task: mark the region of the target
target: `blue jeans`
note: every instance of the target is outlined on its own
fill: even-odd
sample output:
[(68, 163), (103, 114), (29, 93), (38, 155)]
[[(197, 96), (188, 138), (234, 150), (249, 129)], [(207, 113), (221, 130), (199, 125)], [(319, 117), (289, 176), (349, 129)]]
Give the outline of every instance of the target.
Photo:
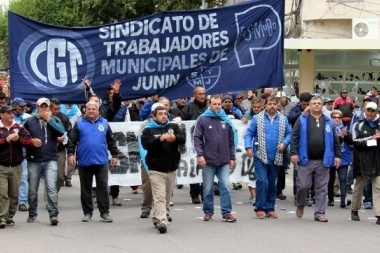
[(58, 201), (57, 184), (57, 180), (58, 170), (57, 161), (52, 161), (37, 163), (28, 161), (29, 190), (29, 216), (37, 216), (38, 196), (38, 190), (40, 182), (42, 176), (45, 180), (45, 184), (47, 199), (47, 207), (50, 217), (58, 215)]
[(215, 175), (218, 180), (218, 184), (220, 192), (220, 201), (222, 216), (226, 215), (232, 211), (232, 206), (229, 185), (229, 164), (221, 165), (212, 165), (208, 164), (202, 169), (203, 185), (203, 210), (205, 214), (214, 214), (214, 181)]
[(266, 164), (262, 163), (259, 159), (254, 159), (255, 169), (257, 179), (256, 184), (256, 206), (255, 211), (263, 211), (267, 212), (274, 211), (277, 192), (276, 185), (276, 181), (278, 176), (279, 170), (279, 166), (272, 164)]
[(19, 189), (19, 198), (18, 203), (21, 204), (26, 204), (28, 200), (28, 190), (29, 186), (28, 181), (28, 172), (27, 161), (25, 158), (22, 162), (22, 172), (21, 183)]

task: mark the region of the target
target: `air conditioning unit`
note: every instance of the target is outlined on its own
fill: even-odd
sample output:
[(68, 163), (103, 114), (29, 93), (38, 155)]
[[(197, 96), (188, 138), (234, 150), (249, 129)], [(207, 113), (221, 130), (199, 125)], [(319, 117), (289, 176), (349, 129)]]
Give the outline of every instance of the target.
[(356, 19), (352, 19), (352, 38), (355, 39), (368, 39), (370, 40), (375, 39), (379, 39), (380, 37), (380, 19), (376, 18), (354, 18)]

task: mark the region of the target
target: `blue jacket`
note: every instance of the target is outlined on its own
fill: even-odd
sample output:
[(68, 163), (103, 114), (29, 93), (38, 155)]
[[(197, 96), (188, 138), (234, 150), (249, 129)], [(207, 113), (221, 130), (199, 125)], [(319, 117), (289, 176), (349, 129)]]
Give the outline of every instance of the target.
[[(279, 117), (284, 117), (286, 126), (284, 139), (283, 143), (286, 147), (290, 144), (291, 136), (291, 128), (288, 122), (286, 117), (282, 114), (278, 112), (272, 123), (266, 112), (263, 112), (265, 116), (264, 115), (265, 132), (265, 136), (267, 151), (267, 157), (269, 162), (274, 162), (276, 156), (278, 143), (279, 128), (279, 124), (280, 120)], [(244, 137), (245, 141), (245, 149), (252, 148), (254, 154), (258, 153), (257, 152), (257, 145), (252, 145), (258, 141), (258, 134), (257, 129), (258, 125), (257, 125), (259, 114), (255, 114), (252, 118), (250, 125), (248, 128)]]
[(78, 164), (79, 166), (102, 165), (107, 165), (109, 160), (108, 157), (107, 147), (113, 157), (117, 157), (118, 153), (116, 142), (113, 137), (113, 134), (107, 120), (101, 117), (93, 122), (82, 116), (76, 123), (70, 133), (68, 147), (68, 155), (75, 155), (75, 149), (77, 149)]
[[(334, 127), (333, 123), (331, 119), (323, 115), (325, 119), (326, 124), (325, 125), (324, 139), (325, 145), (325, 149), (323, 159), (323, 163), (325, 167), (335, 167), (335, 157), (339, 157), (340, 155), (335, 156), (334, 147)], [(307, 123), (309, 114), (303, 115), (299, 116), (300, 122), (299, 144), (298, 148), (299, 164), (304, 166), (308, 164), (308, 130)]]

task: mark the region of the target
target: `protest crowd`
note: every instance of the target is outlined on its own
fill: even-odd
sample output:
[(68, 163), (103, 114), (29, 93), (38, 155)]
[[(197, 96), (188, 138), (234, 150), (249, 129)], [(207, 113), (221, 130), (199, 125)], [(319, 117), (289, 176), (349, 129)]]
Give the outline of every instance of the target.
[[(109, 205), (122, 206), (119, 196), (120, 185), (108, 185), (109, 171), (119, 163), (117, 146), (109, 123), (140, 121), (142, 125), (139, 137), (141, 160), (141, 186), (131, 186), (132, 195), (142, 189), (141, 218), (151, 218), (159, 233), (165, 233), (173, 219), (170, 213), (171, 199), (174, 187), (183, 188), (175, 182), (181, 155), (179, 151), (187, 138), (181, 126), (181, 121), (196, 120), (192, 138), (196, 156), (195, 160), (202, 176), (202, 183), (190, 184), (189, 196), (193, 204), (203, 204), (203, 221), (212, 221), (214, 213), (214, 196), (220, 196), (221, 214), (224, 222), (238, 222), (234, 216), (230, 190), (245, 190), (256, 217), (261, 220), (278, 218), (275, 208), (277, 201), (284, 201), (291, 198), (283, 194), (287, 172), (293, 168), (293, 193), (296, 217), (303, 218), (305, 206), (314, 206), (314, 221), (327, 222), (326, 206), (335, 206), (334, 197), (340, 197), (339, 208), (351, 208), (351, 221), (360, 221), (359, 210), (362, 205), (367, 209), (373, 209), (377, 219), (376, 224), (380, 225), (380, 134), (379, 101), (376, 87), (361, 101), (353, 101), (343, 89), (337, 99), (324, 98), (318, 94), (294, 90), (294, 94), (287, 94), (280, 88), (267, 88), (242, 92), (208, 95), (202, 86), (195, 87), (192, 96), (172, 100), (156, 95), (125, 102), (120, 94), (123, 85), (119, 79), (111, 84), (105, 97), (101, 97), (93, 90), (89, 79), (83, 78), (83, 104), (62, 104), (59, 98), (40, 98), (36, 101), (26, 101), (20, 97), (10, 98), (7, 74), (1, 76), (0, 113), (0, 229), (15, 225), (14, 218), (16, 211), (28, 213), (26, 221), (31, 224), (37, 222), (38, 191), (40, 180), (44, 179), (46, 204), (50, 225), (59, 225), (59, 192), (62, 187), (72, 187), (71, 176), (77, 172), (80, 180), (80, 199), (83, 212), (82, 222), (91, 222), (96, 204), (103, 222), (112, 222)], [(245, 154), (253, 161), (255, 179), (247, 183), (229, 181), (229, 172), (235, 168), (237, 138), (235, 126), (230, 119), (237, 119), (247, 125), (244, 141)], [(93, 188), (93, 176), (97, 184)]]

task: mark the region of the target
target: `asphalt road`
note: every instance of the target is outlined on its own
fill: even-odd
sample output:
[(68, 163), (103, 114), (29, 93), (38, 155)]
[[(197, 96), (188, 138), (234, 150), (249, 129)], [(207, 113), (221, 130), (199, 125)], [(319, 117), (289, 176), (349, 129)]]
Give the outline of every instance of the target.
[(380, 238), (380, 226), (375, 224), (376, 220), (373, 211), (362, 209), (360, 213), (361, 222), (350, 221), (350, 209), (341, 209), (337, 197), (334, 207), (327, 207), (328, 224), (314, 221), (313, 217), (314, 207), (306, 207), (304, 217), (298, 219), (295, 214), (295, 207), (293, 203), (291, 175), (287, 176), (287, 187), (284, 193), (289, 197), (283, 201), (278, 200), (276, 209), (279, 219), (256, 220), (252, 207), (248, 201), (248, 188), (244, 185), (241, 191), (232, 190), (233, 210), (237, 219), (237, 223), (230, 223), (222, 222), (218, 196), (215, 202), (215, 214), (212, 221), (206, 222), (202, 220), (202, 206), (190, 204), (189, 187), (174, 190), (172, 213), (173, 220), (166, 234), (160, 234), (153, 226), (151, 219), (139, 219), (140, 213), (141, 188), (139, 194), (131, 195), (129, 187), (121, 187), (120, 196), (123, 200), (123, 206), (119, 207), (112, 206), (110, 212), (115, 222), (111, 223), (103, 223), (96, 211), (90, 223), (81, 223), (82, 213), (79, 196), (80, 191), (78, 175), (74, 175), (73, 188), (63, 187), (59, 195), (60, 223), (56, 226), (50, 226), (47, 212), (44, 208), (43, 192), (40, 188), (38, 222), (34, 224), (26, 223), (27, 212), (18, 212), (15, 217), (16, 226), (0, 230), (0, 253), (43, 252), (55, 253), (66, 252), (220, 252), (330, 252), (379, 252)]

